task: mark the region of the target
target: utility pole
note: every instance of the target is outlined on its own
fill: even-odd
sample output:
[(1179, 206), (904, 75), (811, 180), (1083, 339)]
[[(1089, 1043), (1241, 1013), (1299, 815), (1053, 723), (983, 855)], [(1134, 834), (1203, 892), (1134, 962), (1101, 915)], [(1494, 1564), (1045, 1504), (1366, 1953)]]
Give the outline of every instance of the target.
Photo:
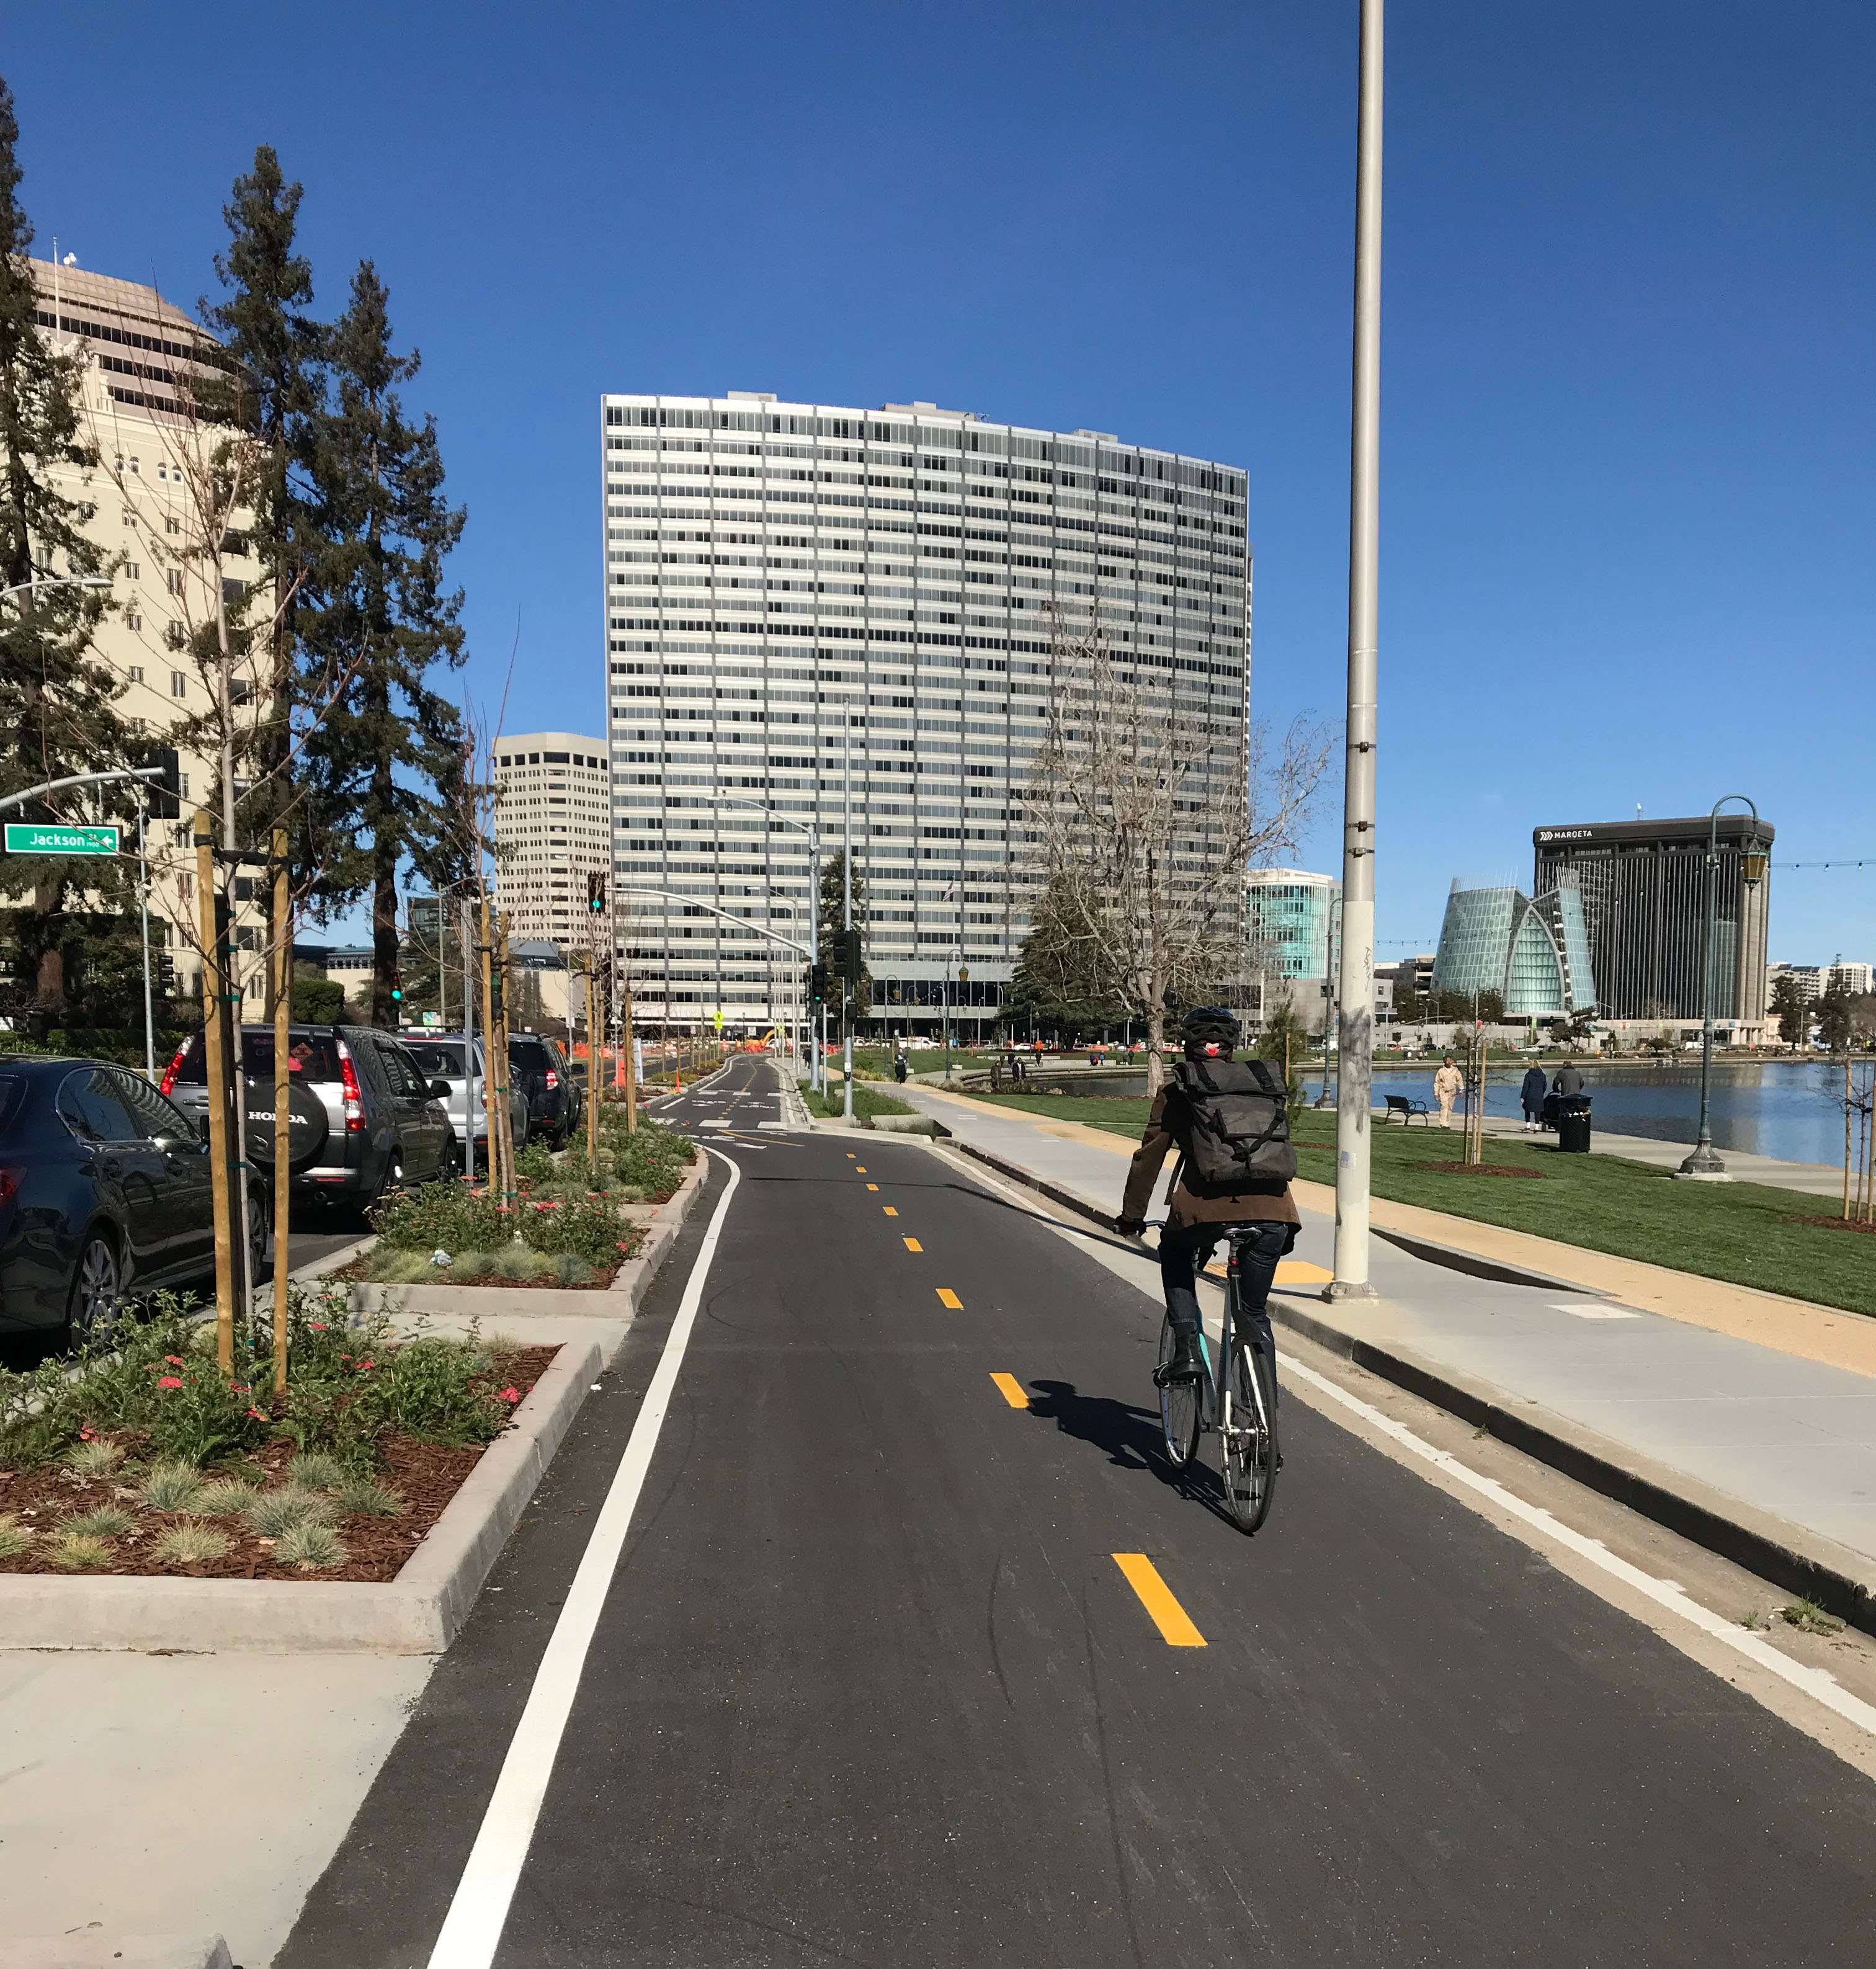
[[(843, 927), (850, 946), (852, 923), (851, 768), (851, 714), (846, 733), (843, 832)], [(845, 967), (843, 963), (843, 1070), (844, 1075), (843, 1115), (850, 1122), (853, 1117), (853, 1089), (852, 1003), (857, 979), (844, 976)]]
[(1337, 1120), (1334, 1278), (1323, 1289), (1328, 1300), (1373, 1297), (1368, 1273), (1378, 696), (1380, 313), (1384, 0), (1361, 0), (1356, 238), (1352, 400), (1350, 578)]

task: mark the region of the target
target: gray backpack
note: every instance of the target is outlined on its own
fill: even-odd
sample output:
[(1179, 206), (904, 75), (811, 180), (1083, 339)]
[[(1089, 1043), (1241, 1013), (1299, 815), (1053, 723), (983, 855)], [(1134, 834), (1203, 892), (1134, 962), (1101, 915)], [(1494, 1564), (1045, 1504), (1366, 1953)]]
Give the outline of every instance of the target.
[(1270, 1191), (1293, 1179), (1298, 1166), (1289, 1130), (1287, 1088), (1280, 1071), (1262, 1059), (1245, 1062), (1177, 1062), (1165, 1120), (1180, 1146), (1186, 1185), (1196, 1195), (1232, 1195), (1246, 1189)]

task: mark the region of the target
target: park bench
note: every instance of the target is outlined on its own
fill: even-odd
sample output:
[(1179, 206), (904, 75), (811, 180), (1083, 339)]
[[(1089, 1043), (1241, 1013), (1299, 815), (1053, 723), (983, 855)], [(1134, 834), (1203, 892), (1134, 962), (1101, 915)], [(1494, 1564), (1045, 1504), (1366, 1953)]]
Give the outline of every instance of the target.
[(1417, 1117), (1430, 1125), (1428, 1104), (1404, 1095), (1389, 1094), (1384, 1096), (1386, 1111), (1384, 1118), (1384, 1125), (1397, 1114), (1401, 1117), (1404, 1126), (1410, 1125), (1412, 1119)]

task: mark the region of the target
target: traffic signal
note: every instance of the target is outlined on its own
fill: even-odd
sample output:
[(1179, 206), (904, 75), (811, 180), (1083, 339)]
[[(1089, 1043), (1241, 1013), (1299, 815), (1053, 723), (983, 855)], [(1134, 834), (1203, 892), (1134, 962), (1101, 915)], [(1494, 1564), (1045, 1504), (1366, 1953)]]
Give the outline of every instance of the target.
[(148, 763), (162, 768), (161, 777), (148, 783), (148, 813), (152, 819), (174, 819), (180, 816), (180, 754), (172, 748), (154, 748)]
[(836, 944), (841, 974), (850, 987), (858, 988), (862, 973), (861, 933), (856, 929), (849, 929), (841, 933)]
[(587, 874), (587, 906), (589, 912), (596, 914), (603, 913), (605, 907), (605, 877), (603, 871), (592, 870)]
[(809, 975), (810, 996), (813, 1004), (818, 1005), (826, 1003), (829, 994), (829, 970), (826, 964), (817, 962), (810, 967)]

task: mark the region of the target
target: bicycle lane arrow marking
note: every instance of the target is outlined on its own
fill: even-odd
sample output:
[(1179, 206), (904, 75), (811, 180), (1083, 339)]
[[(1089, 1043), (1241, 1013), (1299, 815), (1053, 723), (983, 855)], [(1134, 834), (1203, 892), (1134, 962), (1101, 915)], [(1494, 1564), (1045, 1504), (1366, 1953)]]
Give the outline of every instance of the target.
[(1145, 1554), (1114, 1553), (1112, 1558), (1170, 1646), (1204, 1646), (1208, 1644)]
[(711, 1150), (729, 1171), (729, 1180), (703, 1241), (659, 1362), (533, 1683), (473, 1846), (429, 1961), (429, 1969), (490, 1969), (539, 1817), (595, 1630), (604, 1607), (667, 1412), (729, 1208), (742, 1174), (733, 1160)]

